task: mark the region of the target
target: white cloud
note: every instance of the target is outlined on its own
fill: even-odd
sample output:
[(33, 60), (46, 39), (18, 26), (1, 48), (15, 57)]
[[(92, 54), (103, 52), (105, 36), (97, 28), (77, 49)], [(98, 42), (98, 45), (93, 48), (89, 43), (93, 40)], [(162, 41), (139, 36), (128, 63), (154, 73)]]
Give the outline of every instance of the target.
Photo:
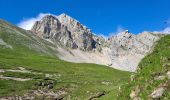
[(104, 38), (106, 41), (108, 38), (108, 36), (103, 34), (98, 34), (98, 36), (100, 36)]
[(29, 30), (31, 29), (35, 22), (41, 20), (44, 16), (49, 15), (53, 15), (49, 13), (41, 13), (37, 16), (32, 18), (28, 18), (20, 21), (17, 25), (18, 26), (24, 29)]
[(169, 19), (166, 21), (167, 27), (160, 31), (157, 31), (164, 34), (170, 34), (170, 19)]
[(155, 33), (166, 34), (170, 34), (170, 26), (167, 27), (162, 30), (158, 31), (154, 31)]
[(117, 35), (117, 34), (122, 32), (126, 30), (124, 27), (120, 26), (118, 26), (115, 32), (113, 32), (109, 33), (109, 37)]
[(122, 32), (126, 30), (125, 28), (119, 25), (118, 27), (117, 25), (117, 28), (115, 32), (112, 32), (107, 35), (103, 34), (98, 34), (96, 35), (101, 36), (107, 40), (109, 38), (113, 36), (116, 36), (117, 34)]
[(170, 34), (170, 26), (168, 27), (166, 27), (162, 32), (162, 33), (169, 34)]

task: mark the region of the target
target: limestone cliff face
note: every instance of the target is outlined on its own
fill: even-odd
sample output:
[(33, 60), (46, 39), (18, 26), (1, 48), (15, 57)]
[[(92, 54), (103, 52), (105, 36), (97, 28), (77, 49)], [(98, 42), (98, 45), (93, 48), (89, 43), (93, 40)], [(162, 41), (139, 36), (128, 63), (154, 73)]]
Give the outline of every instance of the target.
[(92, 36), (92, 34), (91, 30), (87, 28), (87, 27), (83, 25), (79, 22), (71, 17), (65, 14), (62, 14), (57, 17), (62, 24), (62, 25), (66, 26), (71, 33), (71, 35), (73, 39), (78, 46), (79, 49), (84, 50), (89, 50), (87, 51), (91, 50), (95, 48), (95, 42)]
[(65, 14), (61, 14), (61, 15), (57, 17), (50, 15), (45, 16), (42, 20), (36, 22), (33, 27), (32, 30), (33, 32), (37, 33), (37, 35), (44, 38), (48, 38), (54, 40), (52, 41), (57, 41), (62, 43), (63, 44), (67, 47), (72, 47), (70, 48), (76, 49), (78, 48), (85, 51), (89, 51), (95, 48), (95, 42), (92, 37), (92, 33), (89, 29), (82, 25), (77, 21), (69, 16)]
[(52, 41), (60, 43), (68, 47), (73, 48), (77, 48), (77, 46), (73, 40), (71, 36), (71, 32), (68, 30), (66, 26), (62, 25), (58, 19), (55, 16), (49, 15), (46, 16), (41, 19), (41, 20), (36, 22), (33, 27), (32, 30), (34, 32), (39, 36), (46, 39), (51, 39)]
[[(92, 34), (91, 30), (86, 27), (76, 20), (69, 16), (65, 14), (62, 14), (58, 16), (48, 15), (44, 17), (39, 21), (36, 22), (33, 27), (31, 31), (32, 31), (40, 37), (44, 38), (45, 39), (49, 39), (55, 44), (61, 44), (60, 49), (58, 49), (58, 50), (60, 54), (59, 56), (61, 59), (73, 62), (94, 63), (108, 65), (115, 68), (123, 70), (131, 71), (135, 71), (137, 66), (140, 61), (151, 49), (154, 43), (160, 38), (159, 34), (147, 32), (140, 33), (139, 35), (135, 35), (129, 32), (128, 30), (120, 33), (118, 35), (110, 37), (108, 40), (104, 39), (103, 37)], [(63, 46), (69, 50), (63, 49), (62, 45)]]
[(131, 53), (135, 53), (143, 55), (147, 53), (151, 48), (153, 45), (153, 43), (159, 39), (159, 35), (157, 34), (152, 33), (148, 32), (144, 32), (138, 35), (134, 35), (131, 33), (127, 31), (120, 33), (116, 36), (111, 37), (108, 41), (108, 45), (109, 44), (111, 49), (113, 50), (113, 54), (118, 55), (116, 56), (121, 56)]
[[(117, 66), (119, 69), (124, 70), (128, 70), (135, 71), (137, 66), (141, 59), (150, 51), (151, 51), (153, 44), (160, 38), (158, 34), (147, 32), (140, 33), (139, 35), (135, 35), (127, 31), (119, 33), (117, 36), (115, 36), (111, 37), (108, 41), (109, 46), (111, 50), (111, 62), (112, 66)], [(134, 67), (135, 65), (136, 67)]]

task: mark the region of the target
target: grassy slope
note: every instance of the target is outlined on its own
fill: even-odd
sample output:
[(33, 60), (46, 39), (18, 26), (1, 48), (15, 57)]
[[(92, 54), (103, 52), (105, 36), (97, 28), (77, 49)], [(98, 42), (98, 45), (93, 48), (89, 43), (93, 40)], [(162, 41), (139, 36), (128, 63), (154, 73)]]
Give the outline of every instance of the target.
[[(37, 44), (35, 42), (39, 43), (38, 42), (25, 33), (24, 30), (18, 29), (19, 28), (13, 26), (9, 26), (8, 23), (4, 22), (0, 26), (0, 38), (4, 41), (9, 44), (13, 47), (13, 49), (5, 48), (1, 46), (0, 47), (0, 69), (14, 69), (18, 67), (23, 67), (37, 72), (46, 73), (53, 74), (51, 73), (59, 74), (62, 76), (53, 80), (55, 80), (55, 85), (54, 90), (63, 87), (71, 87), (75, 86), (75, 87), (70, 93), (72, 99), (76, 99), (74, 98), (77, 97), (81, 99), (88, 99), (91, 95), (90, 93), (95, 93), (103, 91), (107, 92), (107, 94), (112, 95), (112, 99), (110, 98), (112, 100), (116, 94), (116, 92), (118, 89), (118, 85), (121, 84), (125, 83), (128, 79), (130, 73), (113, 69), (105, 66), (93, 64), (80, 64), (67, 62), (60, 60), (56, 57), (49, 56), (41, 52), (34, 51), (33, 49), (27, 47), (30, 45), (35, 44)], [(21, 95), (35, 88), (34, 85), (37, 81), (38, 80), (33, 80), (25, 82), (22, 82), (10, 80), (0, 80), (0, 97), (3, 96), (7, 96), (20, 94)], [(3, 75), (23, 78), (38, 77), (33, 75), (28, 74), (14, 73), (10, 72), (5, 72), (7, 73), (3, 73)], [(105, 85), (101, 83), (107, 81), (113, 83), (109, 85)], [(21, 35), (21, 34), (18, 33), (20, 32), (27, 36), (27, 37)], [(104, 97), (100, 99), (102, 99), (106, 100), (104, 95)], [(41, 75), (40, 77), (38, 78), (43, 79)], [(90, 91), (88, 94), (87, 91)], [(8, 28), (6, 27), (10, 27), (10, 29)], [(108, 98), (107, 96), (106, 94), (106, 98)], [(49, 52), (51, 52), (50, 49)], [(5, 27), (3, 26), (6, 25)]]
[[(170, 59), (170, 35), (168, 35), (160, 39), (155, 47), (153, 52), (147, 56), (141, 61), (139, 65), (139, 69), (137, 73), (136, 73), (133, 81), (132, 81), (128, 84), (122, 87), (123, 88), (120, 94), (119, 95), (119, 99), (121, 100), (130, 99), (129, 94), (130, 96), (131, 90), (138, 86), (141, 90), (138, 96), (143, 99), (141, 100), (146, 100), (150, 98), (149, 95), (161, 84), (166, 83), (169, 81), (166, 77), (164, 80), (154, 80), (155, 75), (158, 74), (162, 75), (166, 75), (167, 71), (170, 71), (170, 66), (166, 66), (166, 67), (163, 65), (170, 63), (170, 60), (167, 59)], [(169, 88), (168, 88), (164, 94), (164, 95), (161, 99), (169, 100), (170, 98), (170, 88)], [(170, 84), (166, 84), (168, 85), (168, 87), (170, 87)]]

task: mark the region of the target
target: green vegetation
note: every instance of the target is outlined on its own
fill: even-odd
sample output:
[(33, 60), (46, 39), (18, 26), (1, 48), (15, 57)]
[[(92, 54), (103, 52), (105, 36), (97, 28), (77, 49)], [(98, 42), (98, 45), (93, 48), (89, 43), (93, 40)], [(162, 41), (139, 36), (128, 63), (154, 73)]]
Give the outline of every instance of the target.
[(15, 72), (11, 72), (7, 71), (3, 73), (0, 74), (6, 77), (10, 77), (19, 78), (28, 78), (39, 79), (43, 79), (45, 76), (42, 74), (37, 74), (27, 73)]
[(29, 90), (32, 89), (33, 84), (34, 86), (34, 81), (27, 81), (23, 82), (10, 80), (0, 80), (0, 97), (5, 96), (13, 96), (17, 94), (19, 94), (17, 95), (25, 93)]
[(161, 98), (158, 99), (165, 100), (169, 100), (170, 98), (170, 80), (166, 77), (162, 79), (154, 79), (157, 77), (162, 76), (166, 76), (167, 72), (170, 71), (170, 35), (167, 35), (163, 37), (158, 41), (152, 53), (147, 56), (140, 62), (139, 67), (137, 73), (135, 73), (133, 78), (129, 84), (122, 86), (122, 89), (118, 97), (119, 100), (125, 100), (130, 99), (130, 95), (133, 89), (134, 91), (138, 86), (139, 93), (137, 93), (137, 97), (141, 98), (143, 100), (147, 100), (151, 98), (150, 94), (151, 95), (153, 91), (159, 87), (164, 86), (166, 90)]
[[(22, 78), (32, 78), (32, 80), (27, 81), (23, 81), (8, 80), (0, 79), (0, 97), (7, 96), (23, 95), (31, 90), (35, 90), (39, 88), (35, 84), (42, 81), (49, 80), (54, 80), (54, 86), (51, 90), (57, 90), (61, 88), (67, 88), (67, 92), (66, 99), (68, 95), (73, 100), (77, 98), (81, 100), (85, 99), (86, 100), (97, 93), (102, 92), (106, 94), (100, 99), (107, 100), (113, 100), (117, 93), (119, 85), (126, 83), (129, 79), (130, 73), (128, 72), (121, 71), (105, 66), (93, 64), (73, 63), (63, 61), (59, 59), (54, 55), (51, 55), (55, 52), (45, 45), (53, 45), (38, 38), (39, 37), (34, 38), (29, 34), (25, 31), (9, 24), (3, 21), (0, 21), (0, 39), (4, 39), (2, 40), (13, 48), (8, 48), (4, 46), (0, 46), (0, 69), (17, 69), (18, 67), (22, 67), (32, 72), (41, 73), (43, 74), (26, 73), (14, 72), (7, 71), (0, 74), (7, 77)], [(46, 79), (45, 74), (55, 75), (57, 76), (47, 78)], [(49, 54), (43, 52), (47, 52), (48, 50)], [(112, 96), (112, 98), (108, 97)]]

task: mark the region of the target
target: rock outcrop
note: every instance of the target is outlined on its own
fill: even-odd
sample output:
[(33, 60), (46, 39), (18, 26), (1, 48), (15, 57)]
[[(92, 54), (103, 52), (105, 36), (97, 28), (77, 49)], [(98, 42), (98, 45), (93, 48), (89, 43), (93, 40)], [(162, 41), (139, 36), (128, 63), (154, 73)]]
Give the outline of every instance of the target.
[(164, 93), (165, 89), (162, 87), (160, 88), (159, 88), (154, 91), (153, 92), (151, 95), (151, 96), (153, 99), (157, 99), (161, 98)]
[(117, 36), (114, 36), (106, 40), (103, 37), (99, 36), (93, 34), (90, 29), (83, 25), (79, 22), (71, 17), (65, 14), (62, 14), (58, 16), (48, 15), (42, 18), (41, 20), (36, 22), (33, 27), (31, 31), (35, 33), (40, 37), (44, 38), (45, 39), (50, 39), (54, 44), (58, 44), (62, 45), (58, 48), (59, 56), (60, 58), (64, 60), (74, 62), (93, 63), (106, 65), (122, 70), (131, 71), (135, 71), (140, 60), (151, 50), (154, 43), (158, 40), (160, 36), (156, 33), (144, 32), (138, 35), (135, 35), (131, 33), (127, 30), (118, 34)]
[(138, 64), (143, 57), (151, 50), (154, 43), (159, 39), (159, 35), (154, 33), (146, 32), (140, 33), (139, 35), (135, 35), (131, 33), (127, 30), (128, 31), (122, 32), (120, 33), (116, 36), (111, 37), (108, 41), (109, 46), (111, 50), (111, 58), (112, 66), (117, 66), (118, 68), (119, 69), (124, 70), (128, 70), (135, 71), (136, 69), (137, 68), (133, 66), (138, 66)]
[(68, 47), (75, 48), (77, 48), (77, 46), (73, 41), (72, 37), (71, 36), (71, 32), (69, 31), (68, 30), (66, 26), (62, 25), (58, 19), (54, 16), (50, 15), (46, 15), (48, 16), (43, 17), (43, 19), (39, 21), (36, 22), (33, 27), (32, 30), (34, 32), (39, 36), (46, 39), (50, 39), (54, 41), (55, 42), (63, 44)]
[(33, 32), (37, 33), (37, 35), (46, 39), (52, 39), (53, 41), (57, 41), (67, 47), (72, 47), (70, 48), (76, 49), (78, 48), (85, 51), (89, 51), (95, 48), (95, 42), (92, 37), (92, 32), (87, 28), (74, 19), (69, 16), (65, 14), (61, 14), (61, 15), (57, 17), (50, 15), (48, 15), (42, 18), (42, 20), (36, 22), (33, 27), (32, 30)]

